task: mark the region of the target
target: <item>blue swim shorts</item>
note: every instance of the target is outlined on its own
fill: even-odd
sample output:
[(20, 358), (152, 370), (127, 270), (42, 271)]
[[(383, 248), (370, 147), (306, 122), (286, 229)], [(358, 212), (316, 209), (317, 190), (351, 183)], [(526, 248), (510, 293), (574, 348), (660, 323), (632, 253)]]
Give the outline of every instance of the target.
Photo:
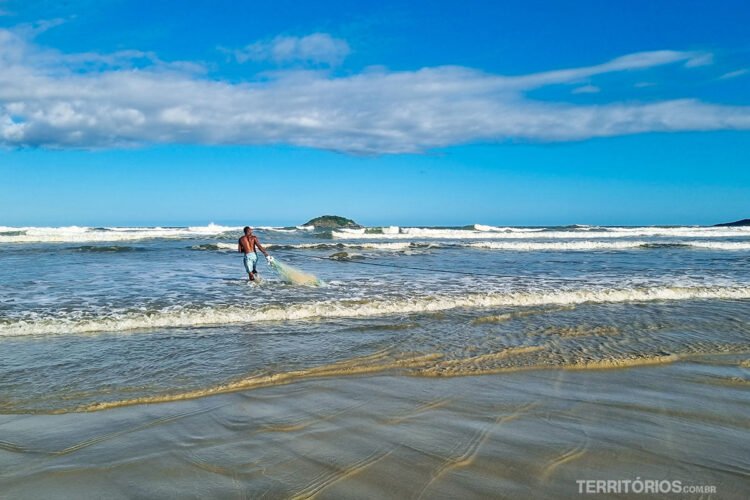
[(256, 272), (256, 266), (258, 258), (256, 253), (249, 253), (244, 255), (243, 262), (246, 271), (249, 275), (252, 272)]

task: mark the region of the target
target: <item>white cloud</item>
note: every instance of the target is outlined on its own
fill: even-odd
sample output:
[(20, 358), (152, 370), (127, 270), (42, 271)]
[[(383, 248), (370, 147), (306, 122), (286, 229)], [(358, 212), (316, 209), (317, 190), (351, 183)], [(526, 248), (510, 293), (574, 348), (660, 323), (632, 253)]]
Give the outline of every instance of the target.
[(411, 71), (369, 71), (345, 77), (334, 77), (323, 71), (280, 71), (262, 80), (241, 83), (213, 80), (179, 64), (165, 63), (149, 53), (126, 51), (110, 54), (63, 54), (39, 47), (12, 31), (0, 30), (0, 147), (103, 148), (163, 143), (226, 144), (286, 144), (363, 154), (415, 152), (464, 143), (513, 140), (530, 141), (564, 141), (656, 131), (750, 129), (750, 107), (716, 105), (685, 99), (643, 104), (629, 102), (582, 106), (562, 102), (536, 101), (527, 96), (527, 91), (550, 84), (575, 84), (593, 75), (640, 69), (689, 60), (697, 56), (691, 52), (663, 51), (632, 54), (595, 66), (508, 77), (460, 67), (437, 67)]
[(741, 69), (733, 71), (724, 74), (719, 77), (721, 79), (729, 79), (734, 78), (748, 74), (750, 71), (749, 69)]
[(713, 54), (707, 53), (698, 53), (693, 57), (687, 60), (684, 66), (690, 68), (695, 67), (699, 67), (703, 66), (712, 65), (714, 61)]
[(512, 78), (520, 88), (531, 88), (554, 84), (564, 84), (577, 83), (596, 75), (614, 72), (641, 70), (678, 62), (688, 62), (704, 58), (706, 54), (699, 52), (664, 50), (656, 51), (635, 53), (619, 57), (605, 63), (592, 66), (543, 72)]
[(599, 93), (601, 89), (599, 87), (591, 85), (587, 85), (579, 87), (578, 87), (572, 90), (571, 92), (575, 94), (598, 93)]
[(271, 61), (278, 64), (293, 62), (301, 62), (317, 64), (339, 65), (350, 52), (350, 48), (345, 40), (335, 38), (325, 33), (314, 33), (303, 37), (285, 36), (277, 36), (271, 40), (258, 42), (248, 45), (242, 49), (233, 52), (238, 62), (243, 63), (249, 61)]
[(62, 18), (54, 18), (52, 19), (43, 19), (28, 23), (19, 24), (14, 27), (13, 31), (23, 37), (27, 38), (31, 38), (60, 25), (64, 24), (66, 20)]

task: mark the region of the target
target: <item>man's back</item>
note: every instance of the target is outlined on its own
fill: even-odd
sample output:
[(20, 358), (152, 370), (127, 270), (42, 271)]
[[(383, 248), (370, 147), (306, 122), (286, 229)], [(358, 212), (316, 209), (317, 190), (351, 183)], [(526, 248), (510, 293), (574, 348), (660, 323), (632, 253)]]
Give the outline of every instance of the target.
[(248, 235), (244, 235), (239, 239), (238, 243), (240, 248), (243, 253), (247, 254), (255, 251), (255, 242), (256, 238), (254, 235), (250, 236)]

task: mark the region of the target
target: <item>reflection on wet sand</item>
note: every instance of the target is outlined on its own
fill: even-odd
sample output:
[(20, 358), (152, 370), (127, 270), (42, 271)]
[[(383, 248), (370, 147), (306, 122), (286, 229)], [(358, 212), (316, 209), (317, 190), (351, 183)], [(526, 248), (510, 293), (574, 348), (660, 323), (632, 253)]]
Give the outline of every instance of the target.
[(616, 370), (540, 370), (465, 377), (414, 377), (375, 375), (305, 379), (289, 384), (154, 405), (136, 405), (99, 412), (53, 415), (0, 415), (0, 490), (10, 498), (82, 498), (93, 493), (110, 498), (201, 496), (212, 498), (337, 498), (341, 497), (460, 498), (513, 497), (578, 498), (578, 479), (663, 479), (716, 486), (719, 498), (743, 498), (750, 475), (750, 384), (721, 384), (721, 380), (748, 380), (748, 354), (733, 354)]

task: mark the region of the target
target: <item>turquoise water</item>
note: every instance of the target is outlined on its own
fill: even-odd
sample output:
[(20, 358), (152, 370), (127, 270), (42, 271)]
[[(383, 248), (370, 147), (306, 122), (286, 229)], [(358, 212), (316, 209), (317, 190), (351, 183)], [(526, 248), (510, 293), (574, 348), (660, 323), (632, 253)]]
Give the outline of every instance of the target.
[(597, 368), (663, 362), (708, 354), (750, 351), (750, 229), (736, 228), (673, 227), (624, 228), (589, 227), (509, 228), (474, 226), (463, 228), (372, 228), (360, 231), (315, 231), (308, 228), (258, 228), (259, 239), (278, 260), (319, 278), (319, 286), (295, 285), (260, 261), (261, 285), (247, 283), (240, 256), (234, 248), (241, 229), (211, 225), (192, 228), (0, 228), (0, 344), (4, 356), (0, 369), (0, 413), (61, 412), (184, 398), (317, 376), (385, 372), (425, 376), (449, 376), (543, 367)]

